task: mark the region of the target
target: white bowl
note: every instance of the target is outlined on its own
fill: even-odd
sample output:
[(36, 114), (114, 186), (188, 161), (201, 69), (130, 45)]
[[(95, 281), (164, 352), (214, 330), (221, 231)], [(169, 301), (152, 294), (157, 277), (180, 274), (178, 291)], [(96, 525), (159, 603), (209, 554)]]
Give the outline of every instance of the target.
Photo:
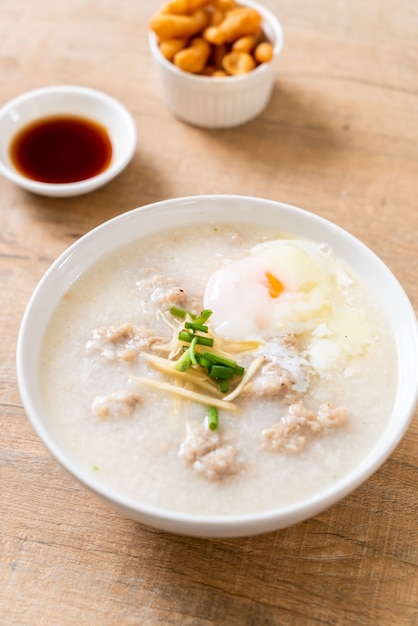
[(149, 36), (149, 43), (155, 66), (163, 100), (170, 111), (178, 118), (192, 125), (205, 128), (226, 128), (244, 124), (259, 115), (266, 107), (270, 99), (275, 80), (277, 63), (283, 44), (283, 35), (280, 23), (272, 13), (261, 5), (251, 0), (243, 0), (238, 3), (243, 6), (255, 8), (263, 17), (262, 27), (274, 48), (274, 55), (271, 61), (263, 64), (247, 74), (228, 77), (209, 77), (187, 73), (179, 69), (162, 55), (159, 49), (156, 36), (151, 32)]
[[(26, 309), (18, 338), (17, 357), (17, 376), (24, 407), (35, 430), (51, 454), (82, 484), (126, 516), (153, 527), (178, 533), (199, 536), (222, 537), (240, 536), (268, 532), (297, 523), (321, 512), (346, 496), (372, 475), (394, 450), (407, 428), (416, 406), (418, 393), (418, 333), (416, 316), (404, 291), (392, 273), (374, 253), (358, 240), (337, 226), (313, 214), (291, 206), (259, 198), (214, 195), (174, 199), (149, 205), (123, 214), (99, 226), (70, 246), (53, 264), (39, 283)], [(208, 516), (175, 513), (144, 504), (103, 485), (96, 477), (81, 468), (69, 455), (54, 434), (46, 416), (38, 375), (42, 340), (56, 306), (73, 282), (103, 256), (133, 241), (164, 229), (199, 224), (223, 222), (257, 224), (268, 226), (314, 240), (328, 242), (343, 260), (359, 274), (374, 293), (389, 321), (395, 335), (399, 376), (395, 402), (388, 423), (368, 453), (356, 467), (329, 487), (301, 502), (254, 515)]]
[[(19, 186), (27, 190), (40, 195), (62, 197), (80, 195), (91, 191), (109, 182), (124, 169), (133, 156), (137, 141), (136, 127), (133, 118), (124, 106), (112, 97), (100, 91), (82, 86), (58, 85), (38, 89), (27, 92), (11, 100), (0, 109), (0, 173)], [(109, 166), (101, 174), (76, 182), (61, 184), (44, 183), (25, 177), (16, 169), (11, 161), (9, 152), (12, 139), (24, 126), (44, 117), (67, 114), (88, 118), (100, 124), (107, 130), (112, 146), (112, 158)]]

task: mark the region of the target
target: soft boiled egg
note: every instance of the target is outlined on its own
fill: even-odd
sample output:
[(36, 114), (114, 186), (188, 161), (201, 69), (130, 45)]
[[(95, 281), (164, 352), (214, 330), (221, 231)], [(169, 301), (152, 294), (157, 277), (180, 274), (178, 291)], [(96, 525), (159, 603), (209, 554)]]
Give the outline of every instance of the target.
[[(318, 328), (322, 329), (322, 338), (336, 342), (335, 350), (340, 351), (342, 345), (346, 346), (345, 351), (359, 354), (364, 343), (365, 333), (363, 327), (361, 345), (358, 345), (357, 328), (361, 325), (356, 313), (347, 302), (347, 293), (353, 281), (343, 266), (335, 256), (329, 246), (303, 240), (282, 239), (259, 244), (252, 248), (247, 258), (231, 262), (215, 272), (208, 281), (204, 295), (204, 307), (213, 310), (212, 321), (214, 331), (225, 339), (237, 341), (250, 340), (266, 341), (270, 338), (292, 334), (309, 333), (313, 339)], [(357, 340), (350, 343), (350, 337)]]

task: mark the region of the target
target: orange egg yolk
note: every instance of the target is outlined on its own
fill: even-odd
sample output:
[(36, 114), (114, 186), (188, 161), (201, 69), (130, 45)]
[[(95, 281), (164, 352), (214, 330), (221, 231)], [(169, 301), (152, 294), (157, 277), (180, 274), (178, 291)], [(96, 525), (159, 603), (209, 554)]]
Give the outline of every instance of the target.
[(280, 280), (272, 274), (268, 272), (264, 272), (267, 279), (267, 285), (270, 297), (275, 299), (279, 297), (284, 290), (284, 286)]

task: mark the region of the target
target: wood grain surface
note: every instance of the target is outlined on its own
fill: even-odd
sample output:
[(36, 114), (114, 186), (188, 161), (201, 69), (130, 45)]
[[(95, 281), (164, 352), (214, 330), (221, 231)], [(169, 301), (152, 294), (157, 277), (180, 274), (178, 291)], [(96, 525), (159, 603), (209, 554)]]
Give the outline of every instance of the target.
[(0, 179), (0, 219), (1, 341), (0, 352), (0, 624), (7, 626), (156, 625), (296, 626), (331, 625), (412, 626), (418, 623), (418, 421), (416, 415), (401, 444), (378, 472), (354, 493), (324, 513), (297, 526), (257, 537), (229, 540), (205, 540), (172, 535), (139, 525), (113, 512), (75, 482), (51, 457), (35, 434), (23, 410), (15, 375), (15, 351), (19, 325), (30, 295), (48, 266), (68, 245), (101, 222), (136, 207), (166, 198), (199, 194), (232, 193), (260, 196), (297, 205), (334, 221), (369, 245), (392, 269), (418, 310), (418, 4), (412, 0), (264, 0), (282, 22), (285, 38), (272, 100), (262, 115), (250, 123), (231, 130), (207, 131), (187, 126), (169, 115), (160, 98), (147, 42), (147, 20), (161, 3), (132, 0), (0, 0), (0, 105), (30, 88), (63, 83), (87, 85), (107, 92), (125, 104), (135, 118), (140, 141), (132, 163), (115, 180), (96, 192), (73, 199), (42, 198), (23, 191), (4, 179)]

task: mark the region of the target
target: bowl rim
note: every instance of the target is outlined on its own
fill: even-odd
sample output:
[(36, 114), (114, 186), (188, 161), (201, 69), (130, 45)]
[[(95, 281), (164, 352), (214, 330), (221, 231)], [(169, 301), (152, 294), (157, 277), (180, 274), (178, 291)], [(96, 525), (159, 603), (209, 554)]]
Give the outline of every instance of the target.
[[(102, 172), (94, 176), (82, 180), (69, 183), (49, 183), (27, 178), (0, 156), (0, 173), (14, 183), (29, 191), (43, 195), (57, 195), (72, 196), (91, 191), (107, 183), (120, 173), (128, 164), (134, 155), (137, 144), (137, 130), (135, 122), (130, 112), (121, 102), (106, 92), (87, 86), (67, 84), (58, 84), (35, 88), (20, 94), (3, 104), (0, 109), (0, 129), (3, 121), (11, 111), (31, 101), (44, 100), (60, 95), (71, 94), (78, 95), (92, 101), (102, 102), (116, 114), (121, 124), (127, 128), (129, 140), (124, 147), (124, 152), (111, 161), (110, 165)], [(69, 113), (64, 106), (57, 107), (56, 112), (51, 111), (48, 116), (58, 115), (62, 112)], [(28, 124), (45, 116), (33, 114), (28, 121), (22, 124), (22, 128)], [(94, 113), (87, 111), (85, 116), (95, 121)], [(10, 144), (6, 145), (6, 151), (8, 151)], [(84, 113), (76, 113), (81, 117)]]
[[(366, 481), (386, 460), (397, 446), (404, 435), (412, 419), (418, 400), (418, 321), (411, 303), (400, 283), (385, 263), (369, 248), (349, 232), (332, 222), (318, 215), (291, 205), (259, 197), (228, 194), (211, 194), (174, 198), (152, 203), (138, 207), (104, 222), (92, 229), (71, 245), (54, 261), (38, 283), (26, 307), (19, 331), (17, 344), (16, 363), (17, 378), (24, 409), (36, 433), (54, 458), (75, 478), (88, 489), (128, 515), (127, 511), (134, 511), (139, 515), (149, 519), (152, 526), (189, 535), (220, 537), (257, 534), (292, 525), (321, 512), (340, 501)], [(408, 323), (408, 339), (415, 350), (414, 380), (410, 395), (404, 407), (404, 413), (394, 427), (391, 419), (361, 462), (335, 483), (306, 499), (289, 505), (255, 513), (231, 515), (197, 515), (172, 511), (136, 500), (104, 485), (77, 465), (48, 429), (33, 400), (30, 391), (31, 372), (27, 371), (25, 352), (33, 342), (30, 333), (34, 306), (43, 295), (56, 271), (75, 263), (77, 257), (91, 240), (105, 235), (115, 227), (123, 228), (123, 223), (135, 222), (148, 213), (171, 209), (180, 203), (196, 211), (196, 205), (216, 203), (223, 201), (261, 203), (286, 214), (295, 216), (346, 240), (349, 246), (361, 251), (377, 266), (398, 293), (400, 306)], [(102, 256), (95, 254), (83, 270), (86, 270)], [(65, 289), (67, 284), (54, 299), (54, 308)], [(164, 225), (163, 229), (156, 227), (152, 232), (170, 228)], [(210, 221), (209, 209), (204, 223)], [(394, 408), (399, 400), (397, 392)], [(75, 273), (81, 270), (76, 264)]]
[(226, 83), (231, 84), (247, 81), (252, 77), (258, 77), (264, 73), (270, 71), (271, 67), (278, 59), (282, 51), (284, 43), (284, 35), (282, 25), (276, 16), (266, 7), (252, 0), (239, 0), (240, 5), (257, 9), (262, 16), (264, 21), (269, 23), (275, 34), (276, 38), (273, 49), (273, 57), (270, 62), (260, 64), (249, 73), (232, 76), (220, 77), (189, 73), (180, 69), (173, 63), (163, 56), (159, 48), (157, 37), (153, 31), (149, 31), (148, 36), (149, 46), (154, 57), (161, 65), (175, 76), (179, 77), (185, 80), (194, 81), (202, 85), (207, 84), (216, 84), (221, 85)]

